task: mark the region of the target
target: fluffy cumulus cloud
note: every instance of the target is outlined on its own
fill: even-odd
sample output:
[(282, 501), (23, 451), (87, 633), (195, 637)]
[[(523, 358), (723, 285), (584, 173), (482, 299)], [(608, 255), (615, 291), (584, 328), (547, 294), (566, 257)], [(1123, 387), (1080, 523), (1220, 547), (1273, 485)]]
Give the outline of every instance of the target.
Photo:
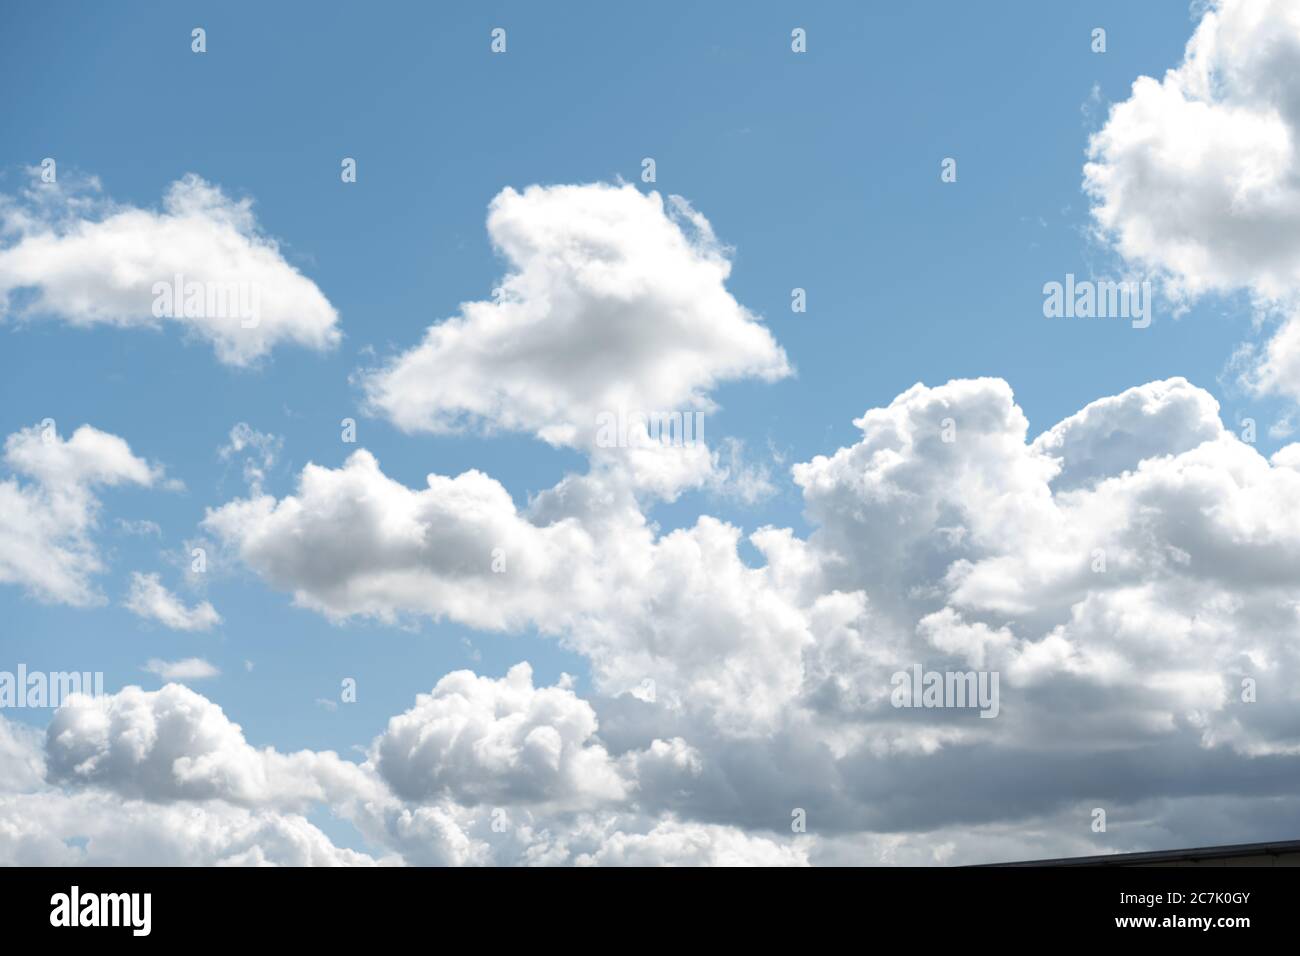
[(1207, 393), (1179, 377), (1128, 390), (1120, 395), (1098, 400), (1035, 439), (1034, 449), (1056, 459), (1062, 467), (1052, 482), (1054, 490), (1063, 491), (1136, 469), (1142, 461), (1188, 451), (1223, 434), (1218, 403)]
[(1084, 180), (1098, 225), (1133, 265), (1159, 273), (1177, 295), (1193, 298), (1207, 292), (1246, 290), (1261, 302), (1279, 307), (1288, 317), (1268, 344), (1256, 356), (1246, 377), (1257, 389), (1300, 396), (1300, 320), (1294, 316), (1300, 301), (1300, 126), (1300, 9), (1286, 0), (1217, 0), (1209, 6), (1187, 46), (1182, 62), (1159, 79), (1143, 76), (1135, 81), (1129, 98), (1113, 107), (1103, 128), (1091, 140)]
[(369, 784), (355, 766), (330, 753), (300, 752), (286, 755), (269, 748), (259, 750), (246, 743), (239, 725), (232, 723), (217, 705), (180, 684), (169, 684), (152, 693), (133, 686), (103, 697), (75, 697), (57, 711), (46, 732), (46, 775), (51, 782), (107, 789), (132, 798), (162, 800), (220, 800), (242, 806), (298, 809), (332, 797), (340, 800), (364, 796)]
[(45, 866), (106, 865), (354, 866), (401, 862), (395, 854), (372, 855), (337, 845), (302, 814), (308, 807), (323, 804), (344, 809), (378, 792), (363, 770), (328, 753), (280, 754), (272, 749), (254, 750), (216, 705), (176, 684), (150, 694), (133, 687), (103, 698), (74, 697), (65, 702), (44, 734), (0, 716), (0, 859), (4, 864)]
[(276, 242), (260, 232), (250, 200), (232, 200), (220, 188), (192, 174), (170, 185), (158, 210), (115, 203), (100, 196), (98, 183), (64, 175), (58, 183), (35, 183), (19, 196), (0, 196), (0, 317), (55, 318), (79, 326), (153, 327), (172, 321), (212, 346), (221, 362), (246, 366), (285, 342), (323, 350), (340, 341), (337, 313), (317, 286), (286, 261)]
[(369, 866), (397, 861), (394, 857), (379, 860), (363, 852), (338, 846), (304, 816), (211, 803), (198, 805), (163, 805), (141, 800), (123, 800), (114, 795), (98, 791), (72, 792), (46, 791), (0, 796), (0, 859), (15, 865), (44, 866)]
[(389, 621), (407, 612), (443, 615), (483, 628), (503, 628), (528, 619), (544, 604), (558, 611), (565, 601), (579, 601), (595, 571), (589, 557), (594, 546), (590, 534), (574, 521), (557, 521), (540, 527), (518, 513), (508, 492), (496, 480), (474, 470), (453, 478), (430, 474), (426, 488), (412, 490), (384, 475), (375, 456), (361, 449), (337, 470), (309, 464), (302, 472), (297, 493), (278, 500), (270, 495), (238, 500), (209, 512), (203, 526), (236, 549), (241, 559), (276, 585), (292, 591), (299, 603), (334, 616), (369, 614)]
[(706, 220), (677, 196), (665, 202), (657, 193), (643, 194), (631, 186), (587, 185), (506, 189), (492, 201), (488, 218), (489, 237), (511, 266), (493, 300), (464, 303), (459, 314), (431, 327), (420, 344), (366, 377), (366, 392), (373, 406), (406, 430), (447, 431), (473, 424), (532, 432), (557, 443), (591, 445), (601, 413), (667, 412), (708, 406), (707, 391), (718, 382), (751, 375), (773, 380), (789, 373), (786, 357), (766, 328), (725, 290), (730, 264)]
[(209, 601), (202, 601), (192, 607), (188, 607), (161, 583), (159, 575), (136, 572), (132, 574), (131, 588), (125, 602), (127, 609), (141, 618), (158, 622), (169, 629), (185, 631), (206, 631), (221, 623), (221, 617)]
[(103, 601), (91, 578), (103, 569), (103, 562), (92, 536), (100, 511), (99, 489), (123, 485), (152, 486), (161, 482), (162, 470), (133, 454), (126, 440), (83, 424), (67, 440), (58, 435), (52, 420), (12, 434), (5, 440), (3, 462), (12, 475), (0, 481), (0, 582), (18, 585), (42, 601), (85, 606)]
[[(1089, 693), (1115, 698), (1097, 723), (1124, 724), (1131, 733), (1194, 730), (1202, 741), (1231, 739), (1242, 752), (1292, 751), (1298, 743), (1266, 707), (1240, 707), (1239, 689), (1243, 677), (1278, 680), (1296, 663), (1287, 635), (1296, 623), (1300, 528), (1286, 503), (1298, 492), (1295, 469), (1270, 461), (1223, 429), (1211, 397), (1176, 380), (1154, 383), (1093, 404), (1030, 443), (1023, 419), (1002, 382), (953, 383), (936, 389), (915, 389), (895, 402), (887, 418), (867, 414), (863, 442), (795, 470), (821, 528), (813, 535), (832, 583), (865, 590), (881, 622), (916, 631), (917, 647), (940, 659), (1002, 670), (1004, 698), (1019, 685), (1047, 716), (1069, 712), (1084, 720)], [(897, 530), (884, 558), (869, 553), (887, 522)], [(936, 409), (945, 409), (957, 429), (949, 443), (942, 440)], [(1157, 435), (1134, 441), (1155, 420), (1166, 423)], [(903, 571), (891, 581), (877, 564), (886, 561)], [(1290, 702), (1292, 692), (1276, 682), (1274, 691)], [(942, 476), (929, 487), (912, 475)]]
[[(270, 582), (294, 593), (297, 602), (335, 617), (370, 616), (390, 622), (414, 615), (444, 617), (476, 627), (513, 630), (529, 626), (560, 635), (590, 657), (602, 689), (618, 692), (652, 681), (664, 699), (685, 706), (703, 705), (739, 729), (777, 721), (781, 703), (799, 684), (799, 651), (808, 638), (806, 624), (784, 588), (771, 582), (781, 568), (749, 569), (737, 554), (740, 530), (711, 518), (658, 540), (622, 489), (612, 491), (599, 477), (571, 477), (520, 513), (501, 484), (476, 471), (453, 478), (430, 475), (427, 488), (413, 491), (385, 476), (372, 456), (360, 450), (340, 470), (308, 466), (302, 474), (298, 493), (278, 501), (270, 496), (236, 501), (210, 512), (203, 525)], [(798, 546), (778, 534), (760, 536), (754, 544), (782, 561)]]
[(215, 705), (177, 685), (149, 695), (133, 687), (105, 699), (73, 698), (58, 712), (45, 735), (0, 716), (0, 861), (10, 865), (372, 865), (378, 861), (365, 853), (339, 847), (295, 809), (327, 794), (340, 801), (353, 794), (346, 767), (322, 768), (334, 755), (303, 755), (296, 760), (270, 751), (253, 751)]
[[(41, 745), (23, 732), (0, 733), (0, 760), (18, 780), (0, 803), (0, 858), (122, 859), (124, 840), (153, 827), (166, 855), (200, 832), (193, 856), (225, 862), (583, 865), (650, 864), (961, 863), (1207, 842), (1274, 838), (1293, 815), (1300, 774), (1300, 650), (1300, 443), (1266, 458), (1224, 426), (1214, 397), (1182, 378), (1150, 382), (1095, 401), (1035, 436), (1007, 381), (986, 378), (916, 385), (856, 418), (856, 439), (791, 467), (809, 529), (743, 528), (709, 515), (661, 530), (643, 492), (682, 487), (654, 458), (642, 473), (633, 449), (605, 448), (582, 432), (602, 404), (627, 399), (706, 405), (716, 384), (739, 375), (770, 377), (785, 370), (784, 356), (722, 289), (726, 262), (698, 215), (626, 189), (595, 187), (505, 192), (494, 205), (489, 230), (513, 266), (498, 302), (471, 304), (366, 381), (372, 403), (408, 428), (439, 431), (470, 425), (519, 429), (586, 452), (590, 466), (519, 502), (495, 478), (475, 470), (404, 485), (361, 449), (337, 467), (307, 464), (292, 493), (277, 498), (251, 480), (248, 495), (207, 510), (203, 529), (269, 586), (331, 619), (411, 623), (425, 618), (514, 633), (536, 631), (586, 659), (590, 691), (567, 678), (540, 686), (526, 662), (494, 674), (440, 674), (350, 762), (333, 753), (255, 748), (217, 704), (177, 684), (76, 701), (57, 711)], [(973, 706), (899, 707), (897, 676), (926, 671), (975, 674)], [(86, 847), (69, 848), (70, 820), (116, 801), (125, 809), (119, 826), (96, 821)], [(323, 808), (356, 830), (356, 847), (340, 847), (306, 821)], [(36, 485), (72, 465), (16, 458)], [(52, 823), (17, 823), (35, 799), (48, 799)], [(1105, 839), (1088, 828), (1094, 806), (1108, 810)], [(659, 341), (655, 321), (699, 333)]]
[[(0, 862), (34, 865), (264, 865), (487, 864), (655, 865), (732, 864), (796, 865), (808, 862), (805, 849), (729, 826), (642, 815), (621, 806), (641, 758), (660, 769), (689, 768), (692, 756), (680, 741), (664, 741), (616, 766), (597, 740), (595, 714), (565, 686), (535, 688), (527, 665), (519, 665), (498, 682), (465, 673), (448, 675), (370, 745), (371, 759), (356, 765), (329, 753), (257, 751), (212, 701), (175, 684), (150, 693), (131, 686), (104, 698), (73, 697), (58, 710), (45, 735), (0, 718)], [(349, 824), (374, 853), (337, 845), (304, 816), (312, 807), (324, 807)]]
[[(1300, 445), (1266, 458), (1223, 428), (1214, 399), (1181, 379), (1154, 382), (1096, 402), (1035, 437), (1005, 382), (985, 379), (916, 387), (859, 417), (860, 440), (792, 468), (814, 530), (807, 538), (773, 527), (749, 535), (760, 562), (741, 560), (741, 531), (709, 517), (664, 535), (634, 518), (636, 505), (589, 476), (570, 476), (519, 516), (503, 491), (457, 514), (518, 521), (525, 536), (566, 521), (585, 547), (565, 549), (566, 574), (602, 583), (588, 594), (560, 587), (560, 601), (527, 575), (516, 583), (481, 560), (458, 566), (445, 555), (482, 541), (445, 519), (408, 526), (414, 495), (456, 495), (454, 482), (390, 494), (353, 528), (370, 560), (329, 570), (343, 552), (273, 518), (308, 508), (306, 500), (267, 501), (251, 520), (272, 522), (258, 548), (266, 576), (288, 590), (317, 587), (294, 570), (305, 560), (340, 595), (372, 563), (466, 586), (381, 592), (334, 615), (444, 615), (520, 629), (542, 623), (591, 662), (594, 691), (584, 700), (568, 680), (540, 687), (525, 663), (496, 678), (462, 671), (440, 678), (371, 742), (359, 764), (328, 754), (253, 748), (217, 705), (178, 685), (84, 701), (58, 711), (38, 753), (29, 735), (9, 734), (0, 757), (18, 769), (10, 814), (44, 786), (61, 814), (118, 800), (128, 809), (153, 800), (168, 809), (146, 825), (178, 830), (161, 845), (179, 848), (189, 830), (208, 832), (204, 859), (444, 864), (949, 863), (1152, 847), (1152, 841), (1202, 842), (1206, 826), (1225, 839), (1269, 838), (1300, 776), (1300, 739), (1291, 716), (1299, 704), (1300, 530), (1290, 504), (1300, 496)], [(965, 709), (893, 707), (894, 675), (914, 669), (998, 674), (995, 719)], [(304, 820), (313, 807), (326, 807), (359, 834), (356, 850), (334, 845)], [(96, 822), (96, 838), (76, 852), (97, 861), (145, 821), (131, 808), (118, 829)], [(45, 830), (16, 837), (9, 858), (41, 858)], [(1091, 807), (1108, 808), (1107, 843), (1087, 838)], [(523, 592), (507, 619), (491, 614), (515, 585)], [(369, 540), (370, 528), (396, 528), (393, 537)], [(421, 548), (450, 563), (429, 566)], [(47, 851), (77, 855), (57, 841)]]
[[(715, 407), (708, 393), (719, 383), (746, 377), (772, 381), (792, 373), (787, 357), (764, 325), (726, 290), (731, 262), (706, 219), (681, 198), (639, 193), (633, 186), (591, 185), (506, 189), (490, 203), (488, 234), (510, 268), (491, 299), (462, 303), (459, 313), (430, 327), (420, 343), (361, 376), (368, 405), (404, 430), (443, 433), (469, 428), (516, 430), (534, 434), (548, 442), (592, 451), (595, 466), (619, 474), (636, 487), (670, 498), (681, 488), (725, 481), (727, 468), (711, 454), (696, 427), (679, 447), (663, 447), (662, 437), (673, 436)], [(753, 481), (749, 473), (732, 475), (734, 481)]]
[[(395, 482), (365, 450), (336, 468), (308, 465), (291, 496), (252, 495), (209, 510), (204, 527), (270, 584), (334, 618), (448, 619), (475, 627), (548, 633), (589, 661), (594, 695), (582, 702), (565, 686), (537, 689), (522, 666), (499, 679), (450, 674), (373, 744), (370, 764), (391, 795), (356, 822), (368, 838), (413, 862), (634, 862), (667, 847), (675, 859), (781, 859), (787, 862), (867, 859), (951, 862), (1014, 850), (1013, 826), (1062, 830), (1035, 851), (1082, 852), (1067, 822), (1108, 799), (1121, 819), (1180, 803), (1192, 816), (1227, 792), (1240, 801), (1285, 790), (1300, 771), (1300, 739), (1285, 715), (1297, 704), (1292, 632), (1300, 618), (1300, 529), (1292, 519), (1300, 452), (1294, 445), (1267, 459), (1224, 427), (1216, 400), (1184, 379), (1159, 380), (1099, 399), (1035, 437), (1007, 381), (991, 378), (916, 386), (856, 419), (860, 440), (791, 467), (812, 533), (764, 526), (751, 533), (710, 516), (662, 534), (645, 512), (635, 449), (607, 448), (572, 430), (621, 387), (617, 373), (567, 392), (573, 369), (556, 376), (546, 408), (510, 396), (497, 348), (455, 352), (457, 337), (536, 320), (563, 338), (568, 320), (618, 325), (620, 312), (591, 313), (573, 290), (594, 288), (623, 255), (543, 216), (554, 200), (582, 211), (589, 196), (662, 215), (657, 199), (603, 187), (592, 192), (534, 191), (499, 198), (490, 229), (525, 281), (498, 302), (476, 304), (368, 381), (372, 402), (408, 427), (443, 431), (470, 423), (521, 429), (586, 450), (590, 467), (519, 503), (487, 474), (430, 475), (421, 489)], [(976, 709), (894, 707), (895, 674), (915, 669), (997, 674), (999, 699)], [(437, 369), (444, 347), (455, 355), (456, 393), (398, 370)], [(676, 393), (704, 403), (722, 375), (699, 375)], [(699, 352), (685, 369), (709, 367), (714, 343), (707, 334), (678, 342)], [(595, 339), (624, 362), (622, 330)], [(697, 255), (720, 284), (712, 243)], [(672, 248), (692, 251), (667, 216)], [(969, 781), (959, 801), (947, 798), (951, 779)], [(813, 821), (802, 836), (789, 829), (795, 813)], [(495, 830), (496, 809), (514, 822)]]
[(535, 688), (529, 664), (517, 664), (499, 682), (461, 670), (441, 679), (429, 695), (420, 695), (412, 709), (391, 719), (385, 732), (375, 744), (376, 768), (400, 796), (421, 800), (444, 795), (469, 805), (485, 802), (503, 804), (581, 800), (616, 800), (625, 796), (626, 785), (603, 746), (593, 740), (598, 725), (594, 710), (567, 687)]
[[(857, 419), (861, 440), (792, 468), (814, 530), (805, 540), (786, 529), (762, 528), (748, 536), (760, 563), (742, 559), (740, 529), (704, 515), (690, 527), (658, 535), (628, 498), (593, 474), (569, 477), (518, 512), (502, 490), (487, 509), (456, 506), (457, 521), (411, 520), (412, 507), (387, 505), (348, 526), (374, 551), (353, 564), (347, 548), (301, 530), (315, 495), (272, 501), (231, 503), (208, 518), (269, 579), (316, 607), (367, 582), (372, 567), (427, 583), (332, 611), (345, 616), (422, 614), (548, 630), (589, 659), (597, 695), (585, 703), (564, 687), (536, 689), (523, 667), (496, 681), (462, 672), (446, 678), (374, 743), (372, 762), (398, 802), (362, 821), (367, 833), (408, 860), (452, 862), (633, 862), (660, 845), (686, 860), (705, 833), (713, 861), (757, 838), (772, 859), (844, 862), (853, 848), (880, 861), (949, 862), (1030, 854), (1010, 836), (1013, 824), (1060, 828), (1106, 799), (1122, 819), (1179, 802), (1192, 817), (1227, 792), (1242, 800), (1292, 787), (1300, 770), (1300, 740), (1291, 721), (1300, 664), (1291, 636), (1300, 622), (1300, 529), (1288, 504), (1300, 494), (1300, 445), (1267, 459), (1223, 427), (1214, 398), (1180, 378), (1153, 382), (1093, 403), (1035, 437), (1005, 381), (984, 379), (913, 388)], [(897, 708), (891, 701), (895, 673), (914, 668), (998, 674), (995, 720), (964, 710)], [(562, 528), (583, 546), (560, 549), (566, 584), (556, 595), (525, 560), (518, 578), (491, 570), (486, 543), (511, 538), (473, 530), (487, 515), (517, 523), (521, 541)], [(431, 480), (428, 490), (352, 496), (370, 505), (424, 495), (456, 502), (454, 480)], [(1097, 850), (1063, 835), (1033, 845), (1041, 855)], [(793, 844), (788, 824), (796, 808), (817, 824)], [(492, 806), (512, 814), (509, 841), (490, 830)], [(970, 782), (957, 802), (941, 796), (954, 776)], [(1123, 846), (1142, 847), (1146, 838), (1134, 829)], [(921, 852), (928, 832), (944, 853)], [(352, 465), (320, 472), (340, 480)]]

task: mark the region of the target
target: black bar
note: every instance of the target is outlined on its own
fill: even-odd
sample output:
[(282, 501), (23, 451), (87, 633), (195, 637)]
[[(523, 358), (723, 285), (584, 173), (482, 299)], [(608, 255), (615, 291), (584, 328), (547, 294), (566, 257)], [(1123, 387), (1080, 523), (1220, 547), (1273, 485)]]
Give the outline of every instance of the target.
[[(776, 933), (835, 933), (862, 945), (898, 932), (918, 935), (918, 943), (1004, 939), (1062, 943), (1082, 938), (1131, 936), (1138, 943), (1198, 937), (1229, 945), (1261, 932), (1278, 933), (1294, 927), (1300, 867), (1015, 867), (932, 869), (708, 870), (473, 870), (21, 869), (0, 871), (0, 907), (8, 943), (37, 938), (57, 944), (76, 932), (78, 941), (241, 943), (282, 940), (306, 943), (376, 945), (414, 935), (441, 950), (467, 935), (490, 947), (516, 934), (538, 945), (555, 945), (557, 935), (622, 946), (635, 939), (677, 946), (689, 941), (774, 941)], [(74, 884), (84, 906), (88, 894), (150, 893), (148, 936), (135, 936), (132, 927), (51, 926), (55, 894), (69, 895)], [(1190, 926), (1185, 920), (1246, 920), (1243, 925)], [(1133, 920), (1153, 920), (1155, 925), (1118, 925)]]

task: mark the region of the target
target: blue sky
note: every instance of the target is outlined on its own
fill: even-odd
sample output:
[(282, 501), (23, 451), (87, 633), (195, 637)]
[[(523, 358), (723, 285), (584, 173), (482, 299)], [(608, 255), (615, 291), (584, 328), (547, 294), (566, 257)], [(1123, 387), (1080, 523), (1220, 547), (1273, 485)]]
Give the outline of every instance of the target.
[[(519, 505), (582, 466), (583, 455), (521, 434), (410, 435), (364, 407), (357, 373), (416, 345), (428, 326), (489, 295), (506, 267), (484, 228), (488, 204), (504, 187), (622, 181), (687, 198), (732, 250), (728, 292), (763, 320), (797, 372), (781, 382), (734, 381), (714, 389), (709, 439), (740, 438), (750, 459), (770, 468), (774, 493), (752, 504), (701, 488), (645, 507), (662, 531), (691, 526), (702, 512), (752, 531), (764, 525), (812, 530), (788, 468), (859, 440), (853, 420), (917, 384), (989, 376), (1006, 379), (1030, 423), (1030, 438), (1093, 401), (1154, 380), (1183, 376), (1218, 399), (1228, 428), (1246, 414), (1259, 420), (1262, 455), (1282, 446), (1266, 429), (1291, 407), (1285, 398), (1246, 393), (1224, 369), (1235, 348), (1254, 334), (1245, 293), (1196, 297), (1180, 317), (1158, 297), (1152, 327), (1044, 320), (1041, 287), (1048, 281), (1118, 272), (1124, 260), (1096, 237), (1081, 177), (1088, 139), (1139, 75), (1157, 76), (1178, 63), (1198, 16), (1182, 2), (1049, 5), (1021, 1), (996, 4), (564, 4), (251, 4), (26, 5), (1, 11), (0, 193), (18, 194), (44, 156), (57, 159), (60, 178), (95, 175), (115, 203), (157, 209), (169, 184), (194, 172), (236, 199), (251, 198), (259, 227), (338, 310), (341, 345), (324, 352), (283, 344), (249, 368), (219, 363), (210, 346), (178, 332), (8, 318), (0, 327), (0, 436), (53, 417), (65, 437), (83, 422), (121, 437), (185, 489), (105, 488), (96, 538), (107, 568), (93, 579), (106, 602), (90, 608), (42, 602), (20, 586), (0, 585), (1, 668), (104, 670), (109, 688), (162, 683), (140, 669), (148, 659), (205, 658), (222, 672), (193, 686), (240, 724), (252, 746), (337, 751), (350, 758), (444, 674), (464, 667), (497, 679), (519, 660), (531, 661), (539, 687), (573, 673), (580, 696), (593, 692), (588, 659), (525, 626), (519, 634), (479, 631), (450, 619), (328, 621), (237, 563), (217, 563), (197, 590), (183, 573), (206, 510), (247, 494), (238, 463), (217, 454), (239, 421), (283, 440), (264, 487), (275, 496), (290, 494), (307, 462), (337, 469), (359, 445), (375, 454), (389, 478), (418, 489), (429, 472), (453, 476), (475, 467), (501, 482)], [(153, 572), (187, 604), (209, 599), (224, 620), (208, 633), (174, 632), (123, 607), (133, 571)], [(344, 676), (358, 680), (358, 702), (327, 710)], [(156, 521), (160, 535), (127, 534), (117, 521)], [(340, 419), (358, 419), (358, 445), (340, 442)], [(507, 28), (508, 53), (491, 55), (489, 31)], [(790, 29), (808, 30), (808, 53), (791, 55)], [(44, 727), (48, 712), (15, 710), (11, 719)], [(808, 313), (791, 313), (791, 288), (807, 289)], [(340, 182), (341, 158), (357, 159), (358, 182)], [(192, 27), (206, 28), (207, 53), (190, 52)], [(957, 158), (958, 182), (939, 181), (944, 157)], [(656, 159), (657, 183), (640, 182), (642, 157)], [(1089, 32), (1106, 27), (1107, 52), (1090, 51)], [(741, 556), (753, 566), (763, 559), (746, 543)]]

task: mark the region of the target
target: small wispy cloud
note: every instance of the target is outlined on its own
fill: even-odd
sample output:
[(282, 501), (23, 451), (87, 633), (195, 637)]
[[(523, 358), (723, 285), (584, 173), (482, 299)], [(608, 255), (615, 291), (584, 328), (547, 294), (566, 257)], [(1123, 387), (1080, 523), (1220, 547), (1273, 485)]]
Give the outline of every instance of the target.
[(220, 670), (203, 658), (190, 658), (174, 661), (167, 661), (153, 657), (144, 665), (143, 670), (153, 674), (165, 681), (188, 681), (212, 678), (220, 675)]
[(133, 613), (145, 619), (156, 621), (173, 630), (192, 631), (206, 631), (221, 623), (221, 617), (210, 602), (203, 601), (189, 608), (161, 583), (159, 575), (136, 572), (132, 576), (131, 590), (123, 605)]

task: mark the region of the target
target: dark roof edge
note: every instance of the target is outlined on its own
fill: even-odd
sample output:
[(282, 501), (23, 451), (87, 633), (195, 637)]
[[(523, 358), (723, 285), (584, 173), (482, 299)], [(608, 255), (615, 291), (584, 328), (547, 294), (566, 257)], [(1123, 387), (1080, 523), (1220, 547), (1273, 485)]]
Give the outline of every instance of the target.
[(1194, 861), (1244, 856), (1267, 856), (1288, 853), (1300, 853), (1300, 840), (1228, 845), (1177, 850), (1108, 854), (1094, 856), (982, 864), (986, 867), (1021, 867), (1130, 866), (1179, 861)]

